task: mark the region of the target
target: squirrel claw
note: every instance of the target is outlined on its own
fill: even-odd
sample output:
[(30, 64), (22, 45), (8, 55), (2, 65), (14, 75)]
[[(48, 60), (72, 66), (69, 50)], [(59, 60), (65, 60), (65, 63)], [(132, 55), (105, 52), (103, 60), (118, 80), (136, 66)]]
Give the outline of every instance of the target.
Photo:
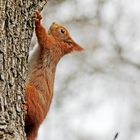
[(25, 109), (27, 113), (29, 107), (28, 106), (27, 102), (25, 102)]

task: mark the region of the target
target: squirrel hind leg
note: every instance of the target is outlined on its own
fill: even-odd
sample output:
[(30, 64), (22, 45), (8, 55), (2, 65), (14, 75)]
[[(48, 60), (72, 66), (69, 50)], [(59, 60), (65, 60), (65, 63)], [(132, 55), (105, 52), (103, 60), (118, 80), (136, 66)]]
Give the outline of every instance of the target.
[(39, 126), (35, 126), (34, 124), (28, 124), (30, 125), (25, 125), (25, 131), (27, 136), (27, 140), (35, 140), (37, 136)]

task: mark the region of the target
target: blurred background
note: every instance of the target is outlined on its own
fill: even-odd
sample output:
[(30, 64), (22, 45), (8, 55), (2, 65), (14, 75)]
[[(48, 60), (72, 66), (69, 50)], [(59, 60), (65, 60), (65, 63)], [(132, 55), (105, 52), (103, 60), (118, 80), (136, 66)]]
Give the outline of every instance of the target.
[[(140, 140), (140, 1), (136, 0), (59, 0), (50, 0), (43, 11), (43, 23), (47, 29), (53, 21), (57, 22), (67, 27), (69, 30), (72, 36), (82, 47), (86, 49), (84, 53), (75, 53), (64, 57), (60, 62), (57, 69), (55, 84), (55, 93), (48, 116), (42, 125), (39, 132), (38, 140), (113, 140), (117, 132), (119, 134), (116, 140)], [(33, 44), (36, 44), (36, 38), (33, 39)]]

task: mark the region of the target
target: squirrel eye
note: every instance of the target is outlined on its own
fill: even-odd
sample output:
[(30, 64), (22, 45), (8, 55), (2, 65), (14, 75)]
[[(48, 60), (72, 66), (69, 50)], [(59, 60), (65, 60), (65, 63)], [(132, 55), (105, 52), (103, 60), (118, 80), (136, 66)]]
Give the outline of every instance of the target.
[(59, 30), (62, 31), (60, 32), (64, 34), (65, 32), (65, 30), (64, 29)]

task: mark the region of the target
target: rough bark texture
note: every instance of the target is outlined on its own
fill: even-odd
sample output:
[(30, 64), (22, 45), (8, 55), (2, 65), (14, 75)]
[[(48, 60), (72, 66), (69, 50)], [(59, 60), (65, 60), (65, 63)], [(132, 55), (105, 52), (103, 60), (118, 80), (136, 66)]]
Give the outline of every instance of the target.
[(5, 140), (25, 140), (24, 123), (24, 113), (25, 115), (24, 103), (25, 103), (23, 94), (24, 84), (26, 78), (27, 68), (27, 64), (28, 52), (34, 27), (34, 11), (37, 9), (42, 9), (47, 0), (0, 0), (0, 139)]

